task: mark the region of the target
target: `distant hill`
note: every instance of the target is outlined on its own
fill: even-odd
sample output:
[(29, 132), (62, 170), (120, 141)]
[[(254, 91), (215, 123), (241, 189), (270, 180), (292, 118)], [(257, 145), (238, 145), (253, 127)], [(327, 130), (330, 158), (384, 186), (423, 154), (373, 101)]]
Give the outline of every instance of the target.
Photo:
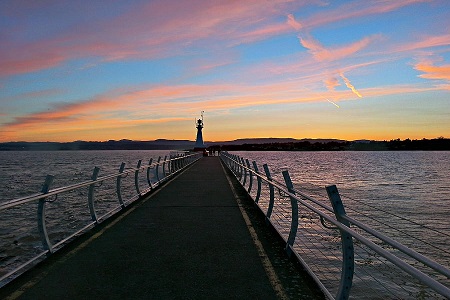
[(43, 151), (66, 150), (175, 150), (192, 149), (194, 146), (194, 142), (186, 140), (169, 140), (159, 139), (154, 141), (144, 141), (122, 140), (117, 141), (111, 140), (102, 142), (96, 141), (79, 141), (59, 143), (57, 142), (14, 142), (0, 143), (0, 151)]

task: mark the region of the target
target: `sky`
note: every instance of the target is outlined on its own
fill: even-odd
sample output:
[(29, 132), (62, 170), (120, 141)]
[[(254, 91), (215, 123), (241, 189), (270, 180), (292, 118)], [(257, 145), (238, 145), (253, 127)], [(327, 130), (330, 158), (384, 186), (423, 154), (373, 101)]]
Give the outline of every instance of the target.
[(450, 137), (450, 0), (369, 0), (347, 1), (306, 0), (292, 1), (287, 0), (133, 1), (1, 0), (0, 5), (0, 142), (17, 141), (84, 141), (179, 139), (196, 140), (195, 121), (204, 110), (203, 138), (207, 141), (221, 141), (245, 138), (278, 137), (392, 140)]

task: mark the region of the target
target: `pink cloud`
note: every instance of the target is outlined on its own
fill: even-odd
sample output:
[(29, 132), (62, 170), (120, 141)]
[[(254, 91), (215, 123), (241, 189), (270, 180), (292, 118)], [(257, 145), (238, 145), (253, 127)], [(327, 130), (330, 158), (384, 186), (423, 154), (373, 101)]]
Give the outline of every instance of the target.
[[(217, 1), (209, 3), (197, 0), (168, 2), (160, 0), (137, 5), (129, 5), (123, 14), (105, 13), (100, 7), (94, 6), (94, 10), (101, 11), (99, 19), (80, 19), (84, 22), (74, 22), (73, 18), (77, 15), (83, 18), (84, 13), (71, 14), (67, 12), (59, 17), (49, 17), (47, 21), (50, 28), (62, 27), (60, 30), (52, 30), (33, 41), (20, 40), (20, 36), (26, 36), (34, 28), (17, 28), (18, 34), (8, 35), (3, 39), (0, 48), (0, 77), (36, 71), (52, 67), (70, 59), (96, 56), (104, 60), (143, 59), (153, 59), (181, 54), (188, 47), (219, 47), (251, 42), (289, 31), (289, 24), (276, 22), (276, 19), (284, 9), (293, 9), (304, 5), (304, 1), (290, 2), (280, 0), (261, 3), (249, 0), (237, 2), (227, 1)], [(61, 1), (51, 5), (36, 5), (29, 13), (37, 14), (63, 7), (73, 8), (70, 2)], [(20, 5), (16, 5), (7, 13), (25, 20), (26, 14), (19, 10)], [(112, 11), (119, 9), (112, 4)], [(218, 46), (218, 40), (223, 44)]]
[(33, 49), (35, 45), (29, 45), (26, 51), (20, 49), (16, 51), (10, 49), (11, 52), (0, 51), (0, 76), (6, 76), (37, 71), (43, 69), (54, 67), (67, 59), (67, 57), (62, 54), (48, 51), (40, 51), (36, 49)]
[[(95, 135), (99, 139), (106, 133), (101, 130), (111, 129), (103, 139), (114, 138), (121, 132), (126, 133), (122, 128), (134, 128), (147, 124), (164, 124), (186, 120), (186, 116), (195, 115), (202, 110), (216, 113), (225, 112), (237, 108), (277, 105), (288, 103), (321, 102), (328, 100), (326, 92), (314, 91), (304, 87), (314, 82), (320, 82), (322, 78), (316, 76), (311, 82), (309, 78), (291, 81), (285, 81), (262, 86), (240, 85), (197, 85), (157, 86), (125, 91), (121, 90), (111, 91), (87, 101), (76, 103), (55, 105), (48, 110), (17, 117), (14, 121), (0, 127), (1, 136), (3, 141), (23, 139), (35, 140), (43, 136), (50, 138), (55, 134), (54, 139), (62, 139), (67, 136), (67, 132), (76, 132), (79, 138), (90, 138)], [(411, 93), (417, 93), (434, 90), (446, 90), (449, 86), (386, 86), (358, 91), (341, 72), (342, 78), (350, 90), (333, 91), (333, 102), (352, 98), (352, 93), (362, 93), (367, 97), (377, 97), (387, 95)], [(93, 134), (85, 137), (85, 131)]]
[(12, 96), (6, 97), (3, 98), (3, 101), (11, 101), (26, 100), (26, 101), (43, 98), (44, 97), (49, 97), (57, 95), (60, 95), (64, 93), (64, 90), (60, 89), (47, 89), (45, 90), (41, 90), (23, 93)]
[(248, 43), (257, 41), (265, 39), (274, 36), (285, 33), (289, 31), (289, 27), (288, 25), (283, 23), (278, 23), (280, 24), (272, 24), (265, 26), (262, 27), (258, 29), (248, 31), (237, 35), (237, 43)]
[(287, 23), (293, 28), (298, 31), (303, 27), (300, 22), (298, 22), (292, 14), (289, 14), (288, 17)]
[(421, 38), (416, 41), (403, 43), (393, 47), (392, 51), (399, 52), (409, 51), (414, 50), (418, 50), (436, 47), (446, 46), (450, 46), (450, 34), (444, 34), (446, 35), (425, 36), (419, 37)]
[(332, 76), (325, 79), (324, 82), (326, 86), (329, 91), (334, 91), (336, 87), (340, 85), (338, 79), (333, 76)]
[(432, 64), (433, 63), (428, 61), (424, 61), (416, 64), (414, 68), (424, 74), (419, 75), (419, 77), (429, 79), (450, 81), (450, 64), (440, 66), (436, 66)]
[(335, 9), (317, 13), (302, 21), (303, 27), (306, 28), (313, 28), (332, 23), (348, 19), (359, 18), (372, 15), (387, 13), (396, 10), (400, 8), (418, 3), (426, 2), (430, 2), (430, 0), (403, 0), (399, 1), (355, 1), (341, 5)]
[(311, 37), (307, 38), (300, 38), (300, 42), (303, 47), (307, 48), (317, 61), (331, 61), (343, 59), (356, 53), (367, 47), (372, 42), (379, 38), (379, 35), (373, 35), (375, 36), (366, 37), (359, 41), (350, 44), (345, 46), (332, 48), (327, 48), (323, 46), (316, 40)]
[[(156, 86), (127, 92), (121, 91), (112, 91), (87, 101), (55, 105), (47, 110), (17, 117), (12, 121), (0, 127), (0, 131), (4, 133), (34, 132), (40, 130), (44, 132), (51, 130), (56, 127), (62, 129), (66, 127), (89, 126), (96, 128), (97, 124), (101, 124), (102, 128), (129, 120), (128, 124), (139, 123), (142, 117), (148, 120), (156, 120), (163, 115), (167, 118), (179, 118), (203, 110), (213, 111), (222, 110), (228, 110), (233, 108), (294, 102), (313, 101), (318, 97), (304, 94), (301, 99), (297, 96), (301, 91), (296, 83), (290, 82), (269, 85), (265, 86), (211, 85)], [(117, 116), (127, 116), (121, 117), (118, 122)]]
[[(319, 13), (301, 22), (290, 13), (287, 17), (287, 22), (278, 22), (277, 18), (285, 11), (291, 11), (312, 3), (308, 1), (286, 1), (282, 0), (263, 2), (248, 0), (237, 3), (230, 1), (216, 1), (212, 3), (197, 0), (168, 2), (160, 0), (148, 3), (131, 5), (121, 14), (118, 7), (111, 6), (112, 13), (103, 12), (101, 18), (96, 19), (90, 18), (83, 19), (82, 23), (76, 21), (70, 11), (74, 11), (81, 16), (85, 8), (78, 5), (72, 5), (70, 1), (56, 1), (52, 5), (34, 4), (30, 7), (21, 2), (12, 6), (7, 13), (11, 16), (25, 19), (28, 13), (41, 14), (49, 10), (55, 10), (68, 7), (69, 12), (61, 14), (52, 14), (48, 20), (51, 27), (56, 28), (62, 23), (61, 30), (51, 31), (40, 39), (30, 42), (16, 38), (28, 33), (17, 27), (20, 33), (4, 37), (0, 49), (0, 77), (36, 71), (57, 66), (65, 61), (77, 58), (95, 56), (107, 61), (129, 59), (153, 59), (180, 54), (186, 49), (192, 47), (213, 48), (253, 42), (289, 32), (290, 27), (299, 30), (304, 27), (309, 28), (344, 19), (391, 11), (420, 1), (405, 1), (365, 3), (353, 3), (340, 6), (336, 9)], [(321, 60), (333, 60), (348, 56), (366, 47), (374, 39), (370, 37), (344, 47), (333, 49), (315, 48), (315, 58)], [(322, 46), (316, 42), (306, 38), (301, 42), (307, 47)], [(99, 11), (101, 7), (94, 5), (94, 10)], [(61, 22), (68, 18), (66, 24)]]

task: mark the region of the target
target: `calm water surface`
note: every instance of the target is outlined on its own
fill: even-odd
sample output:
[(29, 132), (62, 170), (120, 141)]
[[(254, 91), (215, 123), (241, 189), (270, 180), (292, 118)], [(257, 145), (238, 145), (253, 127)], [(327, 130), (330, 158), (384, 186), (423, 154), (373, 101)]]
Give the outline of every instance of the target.
[[(450, 225), (450, 151), (442, 151), (368, 152), (247, 152), (232, 152), (250, 160), (254, 160), (259, 163), (259, 167), (262, 171), (262, 164), (267, 163), (273, 177), (280, 181), (284, 182), (281, 172), (288, 169), (295, 187), (309, 195), (327, 199), (325, 187), (329, 185), (336, 185), (343, 199), (344, 205), (350, 214), (362, 211), (375, 217), (383, 217), (384, 212), (394, 213), (419, 223), (444, 232), (449, 232)], [(438, 241), (443, 245), (450, 244), (450, 238), (444, 241)], [(445, 264), (450, 267), (450, 259)]]
[[(262, 163), (267, 163), (274, 177), (283, 182), (281, 171), (288, 170), (296, 187), (308, 193), (326, 195), (325, 187), (333, 184), (337, 186), (341, 194), (348, 197), (346, 206), (356, 205), (356, 201), (375, 205), (381, 209), (396, 209), (409, 216), (416, 216), (424, 222), (433, 223), (438, 222), (437, 226), (450, 215), (450, 151), (434, 152), (339, 152), (248, 152), (232, 152), (246, 158), (257, 161), (262, 171)], [(445, 228), (449, 229), (448, 222)]]
[[(146, 151), (32, 151), (28, 152), (0, 151), (0, 203), (40, 192), (45, 179), (48, 174), (55, 176), (51, 189), (90, 180), (95, 166), (100, 168), (99, 177), (112, 174), (118, 174), (121, 163), (126, 162), (126, 168), (136, 168), (138, 160), (142, 160), (142, 165), (148, 164), (150, 159), (156, 160), (170, 154), (170, 151), (150, 150)], [(42, 252), (42, 246), (37, 228), (37, 202), (24, 204), (16, 208), (0, 211), (0, 277), (29, 259)], [(54, 244), (87, 225), (91, 222), (87, 200), (88, 188), (86, 187), (58, 195), (57, 201), (46, 203), (46, 222), (51, 242)], [(95, 195), (97, 215), (101, 216), (118, 206), (115, 183), (115, 178), (97, 186)], [(134, 175), (122, 179), (122, 193), (124, 201), (137, 195), (134, 185)], [(141, 189), (148, 188), (145, 174), (141, 174), (139, 181)], [(153, 172), (152, 181), (156, 180)]]
[[(283, 183), (281, 171), (288, 170), (296, 188), (316, 198), (327, 200), (325, 186), (334, 184), (338, 187), (348, 214), (362, 219), (379, 230), (396, 238), (396, 233), (387, 226), (380, 226), (380, 223), (402, 228), (402, 233), (409, 230), (414, 239), (401, 241), (431, 257), (448, 268), (450, 264), (450, 255), (447, 249), (450, 242), (450, 214), (450, 152), (430, 152), (231, 152), (251, 160), (255, 160), (262, 172), (262, 164), (267, 163), (275, 179)], [(169, 151), (44, 151), (40, 152), (0, 152), (0, 202), (10, 200), (39, 192), (47, 174), (55, 175), (54, 188), (90, 179), (94, 166), (100, 167), (100, 176), (118, 172), (121, 163), (125, 162), (127, 167), (135, 167), (140, 158), (145, 165), (152, 158), (169, 155)], [(26, 259), (25, 252), (38, 253), (42, 249), (36, 227), (36, 204), (19, 209), (0, 211), (0, 275)], [(49, 204), (49, 230), (55, 241), (62, 238), (68, 233), (72, 232), (90, 219), (87, 203), (87, 191), (81, 191)], [(109, 202), (117, 205), (114, 182), (102, 186), (103, 191), (96, 195), (100, 209), (108, 210)], [(123, 186), (130, 186), (123, 192), (131, 198), (135, 193), (132, 178), (125, 178)], [(422, 241), (428, 241), (444, 250), (429, 252)], [(417, 226), (403, 224), (402, 218), (412, 220)], [(60, 210), (67, 211), (66, 215), (55, 217)]]
[[(288, 170), (296, 189), (330, 206), (325, 187), (329, 185), (337, 185), (347, 214), (430, 258), (450, 269), (450, 187), (450, 152), (430, 152), (233, 152), (241, 157), (257, 161), (260, 171), (264, 162), (268, 165), (273, 177), (280, 182), (284, 182), (281, 171)], [(355, 276), (352, 289), (352, 299), (366, 298), (369, 292), (371, 299), (442, 299), (429, 290), (424, 295), (418, 283), (389, 267), (372, 252), (355, 242)], [(329, 251), (333, 244), (339, 243), (339, 238), (329, 234), (317, 221), (317, 216), (308, 214), (300, 207), (299, 233), (296, 244), (303, 258), (315, 267), (314, 271), (323, 274), (320, 280), (337, 291), (335, 278), (339, 277), (340, 263), (340, 251)], [(446, 286), (450, 286), (450, 279), (436, 275)], [(320, 265), (323, 258), (332, 264)], [(309, 249), (303, 249), (315, 240)], [(335, 276), (326, 276), (334, 272)], [(410, 261), (405, 256), (403, 260)]]
[(0, 201), (5, 201), (39, 192), (47, 174), (55, 176), (52, 188), (59, 187), (91, 179), (93, 170), (96, 166), (100, 168), (99, 176), (110, 174), (118, 172), (121, 163), (125, 162), (127, 167), (136, 167), (138, 160), (141, 159), (143, 165), (148, 163), (150, 158), (156, 159), (161, 156), (169, 155), (170, 151), (164, 150), (128, 151), (114, 150), (116, 151), (25, 151), (21, 152), (11, 151), (0, 151)]

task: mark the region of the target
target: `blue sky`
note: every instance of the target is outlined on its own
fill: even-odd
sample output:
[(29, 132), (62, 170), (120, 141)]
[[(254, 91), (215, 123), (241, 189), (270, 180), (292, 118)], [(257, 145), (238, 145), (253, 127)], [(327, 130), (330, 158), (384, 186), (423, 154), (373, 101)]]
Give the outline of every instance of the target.
[(446, 0), (352, 1), (195, 1), (48, 1), (38, 2), (5, 0), (0, 3), (0, 141), (57, 141), (122, 139), (151, 140), (161, 138), (195, 140), (194, 120), (205, 110), (204, 140), (216, 141), (250, 137), (272, 137), (366, 139), (387, 140), (392, 139), (450, 137), (450, 2)]

